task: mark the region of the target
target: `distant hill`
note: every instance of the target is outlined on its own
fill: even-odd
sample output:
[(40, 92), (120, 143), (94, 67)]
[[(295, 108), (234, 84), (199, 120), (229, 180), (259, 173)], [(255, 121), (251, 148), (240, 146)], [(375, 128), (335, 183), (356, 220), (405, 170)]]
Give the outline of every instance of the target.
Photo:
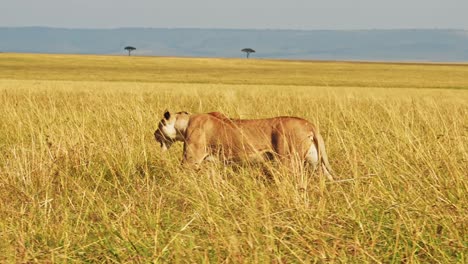
[(468, 62), (468, 30), (351, 30), (347, 31), (331, 30), (313, 30), (309, 31), (291, 30), (245, 30), (223, 29), (163, 29), (141, 28), (103, 29), (68, 29), (35, 27), (13, 28), (0, 28), (0, 52), (51, 53), (102, 54), (127, 54), (123, 47), (130, 45), (137, 48), (132, 55), (181, 56), (212, 57), (242, 57), (241, 48), (252, 48), (258, 51), (250, 56), (254, 58), (339, 60), (407, 61), (439, 61)]

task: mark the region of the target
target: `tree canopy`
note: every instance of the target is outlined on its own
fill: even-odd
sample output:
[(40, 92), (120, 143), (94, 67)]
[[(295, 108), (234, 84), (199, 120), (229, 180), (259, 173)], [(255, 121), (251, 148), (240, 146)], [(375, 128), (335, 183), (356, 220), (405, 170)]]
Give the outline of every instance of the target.
[(250, 53), (255, 53), (255, 50), (254, 50), (250, 48), (245, 48), (241, 50), (241, 51), (246, 53), (246, 57), (249, 58)]
[(135, 50), (136, 50), (136, 48), (131, 46), (127, 46), (123, 49), (128, 51), (128, 55), (130, 56), (131, 52)]

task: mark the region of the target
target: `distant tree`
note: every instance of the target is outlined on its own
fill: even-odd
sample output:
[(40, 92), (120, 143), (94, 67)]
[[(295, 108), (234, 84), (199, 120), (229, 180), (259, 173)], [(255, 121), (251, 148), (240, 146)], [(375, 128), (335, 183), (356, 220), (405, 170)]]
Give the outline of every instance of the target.
[(130, 56), (132, 51), (136, 50), (136, 48), (131, 46), (128, 46), (123, 49), (128, 51), (128, 55)]
[(250, 48), (245, 48), (240, 51), (247, 53), (246, 54), (246, 58), (249, 58), (250, 54), (251, 53), (255, 53), (255, 50), (254, 50)]

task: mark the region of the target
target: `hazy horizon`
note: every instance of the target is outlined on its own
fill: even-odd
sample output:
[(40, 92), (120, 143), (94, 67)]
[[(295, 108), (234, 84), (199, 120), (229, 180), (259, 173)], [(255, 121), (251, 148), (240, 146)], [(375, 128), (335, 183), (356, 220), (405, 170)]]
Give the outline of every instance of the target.
[(35, 25), (13, 26), (1, 26), (0, 24), (0, 28), (40, 28), (72, 30), (108, 30), (131, 29), (167, 29), (182, 30), (186, 29), (191, 30), (198, 30), (196, 29), (205, 30), (238, 30), (253, 31), (257, 30), (262, 31), (324, 31), (386, 31), (417, 30), (426, 31), (437, 30), (442, 30), (468, 31), (468, 29), (462, 28), (367, 28), (345, 29), (297, 29), (275, 28), (238, 28), (216, 27), (156, 27), (134, 26), (108, 27), (71, 27), (51, 26)]
[(261, 58), (309, 59), (330, 60), (363, 60), (396, 61), (468, 61), (468, 30), (431, 30), (427, 29), (401, 30), (362, 30), (358, 31), (316, 30), (299, 31), (295, 30), (223, 29), (177, 29), (135, 28), (113, 29), (72, 29), (39, 27), (5, 28), (0, 28), (0, 51), (7, 52), (60, 53), (87, 54), (124, 54), (124, 46), (133, 46), (137, 48), (132, 55), (147, 55), (203, 57), (244, 57), (240, 50), (247, 47), (254, 48), (257, 52), (252, 57)]

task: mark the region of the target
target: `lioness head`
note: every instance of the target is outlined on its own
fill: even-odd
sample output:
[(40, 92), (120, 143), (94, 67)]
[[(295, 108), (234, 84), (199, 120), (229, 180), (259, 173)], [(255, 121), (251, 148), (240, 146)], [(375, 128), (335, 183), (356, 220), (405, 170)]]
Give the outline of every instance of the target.
[(184, 141), (184, 137), (190, 115), (188, 112), (180, 112), (173, 114), (166, 110), (163, 115), (163, 117), (158, 124), (158, 129), (154, 133), (155, 139), (160, 145), (163, 151), (168, 150), (175, 141)]

